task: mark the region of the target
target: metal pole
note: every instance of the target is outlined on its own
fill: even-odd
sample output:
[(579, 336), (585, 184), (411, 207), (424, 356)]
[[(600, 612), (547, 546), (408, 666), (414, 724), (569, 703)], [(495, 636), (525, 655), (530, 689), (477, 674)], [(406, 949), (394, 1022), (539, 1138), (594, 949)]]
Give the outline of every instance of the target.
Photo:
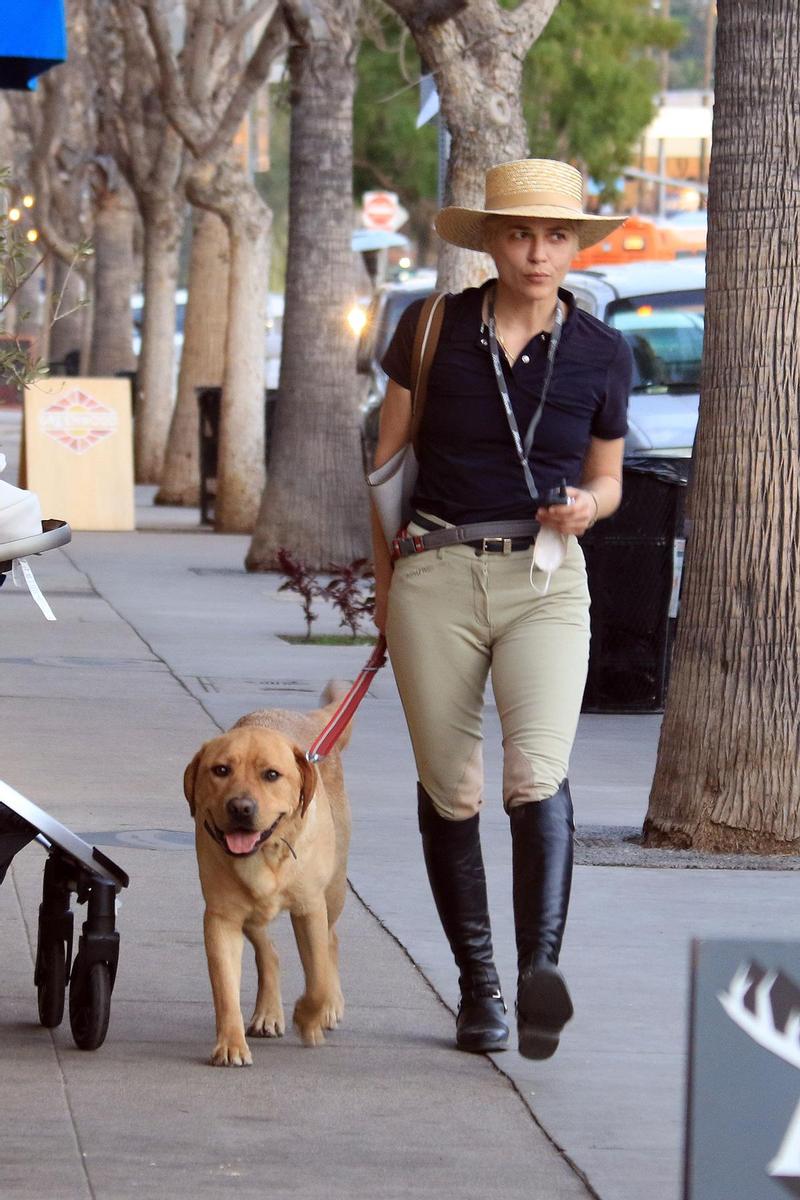
[(446, 181), (450, 150), (451, 138), (440, 109), (437, 114), (438, 152), (438, 207), (442, 208), (445, 203)]

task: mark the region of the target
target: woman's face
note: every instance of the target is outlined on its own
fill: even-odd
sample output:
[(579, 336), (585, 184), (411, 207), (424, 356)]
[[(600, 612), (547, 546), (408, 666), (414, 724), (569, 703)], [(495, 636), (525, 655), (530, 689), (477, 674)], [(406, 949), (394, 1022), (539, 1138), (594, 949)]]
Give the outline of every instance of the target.
[(499, 281), (521, 299), (533, 300), (554, 299), (561, 284), (578, 249), (578, 235), (568, 222), (545, 218), (510, 217), (493, 222), (486, 248), (495, 260)]

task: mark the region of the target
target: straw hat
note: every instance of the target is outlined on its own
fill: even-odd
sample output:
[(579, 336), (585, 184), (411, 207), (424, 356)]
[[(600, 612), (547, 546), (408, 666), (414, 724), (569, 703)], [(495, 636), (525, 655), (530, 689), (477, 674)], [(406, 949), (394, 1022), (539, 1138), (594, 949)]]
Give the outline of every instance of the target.
[(445, 241), (465, 248), (484, 251), (484, 228), (487, 217), (494, 214), (501, 215), (563, 219), (574, 223), (581, 250), (600, 241), (625, 221), (625, 217), (596, 216), (582, 212), (583, 181), (580, 172), (567, 163), (545, 159), (524, 159), (501, 164), (488, 170), (485, 179), (485, 205), (483, 209), (470, 209), (452, 206), (444, 209), (438, 214), (434, 222), (436, 230)]

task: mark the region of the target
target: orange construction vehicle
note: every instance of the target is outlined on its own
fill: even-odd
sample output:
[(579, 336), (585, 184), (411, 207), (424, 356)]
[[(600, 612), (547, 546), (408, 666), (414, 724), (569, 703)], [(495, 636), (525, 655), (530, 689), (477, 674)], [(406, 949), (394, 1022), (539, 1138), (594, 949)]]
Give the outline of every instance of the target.
[(642, 261), (667, 261), (690, 255), (704, 254), (706, 242), (704, 223), (698, 218), (697, 222), (685, 225), (679, 220), (666, 220), (658, 222), (646, 217), (631, 214), (626, 221), (604, 240), (578, 253), (573, 263), (574, 269), (585, 269), (609, 264)]

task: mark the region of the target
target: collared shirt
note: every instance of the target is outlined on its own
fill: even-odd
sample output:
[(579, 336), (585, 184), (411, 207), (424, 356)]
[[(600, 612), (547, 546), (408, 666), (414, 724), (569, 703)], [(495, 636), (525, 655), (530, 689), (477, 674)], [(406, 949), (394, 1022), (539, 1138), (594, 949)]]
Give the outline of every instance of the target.
[[(439, 342), (430, 373), (419, 442), (420, 470), (413, 501), (414, 507), (454, 524), (530, 517), (533, 506), (512, 439), (492, 364), (482, 311), (485, 292), (493, 281), (448, 297)], [(543, 495), (565, 479), (568, 485), (579, 486), (584, 458), (592, 437), (611, 440), (625, 436), (633, 355), (621, 333), (576, 307), (572, 294), (561, 288), (558, 295), (568, 305), (546, 403), (528, 459), (538, 492)], [(549, 333), (535, 336), (510, 366), (501, 349), (501, 360), (516, 420), (523, 437), (539, 400), (544, 381)], [(403, 388), (410, 389), (413, 340), (423, 301), (417, 301), (405, 309), (382, 363), (384, 371)]]

